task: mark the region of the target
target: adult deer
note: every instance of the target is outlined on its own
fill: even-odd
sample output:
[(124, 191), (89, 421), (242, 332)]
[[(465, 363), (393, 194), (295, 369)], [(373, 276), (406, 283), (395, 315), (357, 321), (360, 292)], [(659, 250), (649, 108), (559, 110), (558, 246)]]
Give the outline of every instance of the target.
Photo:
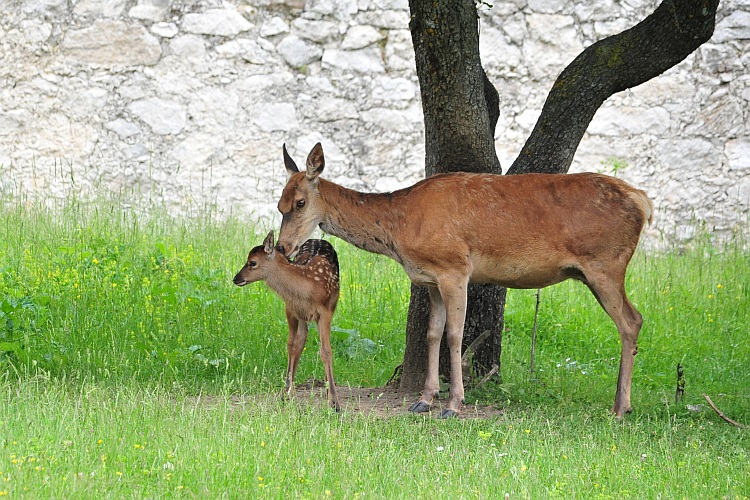
[(591, 173), (575, 174), (530, 174), (509, 176), (461, 173), (435, 175), (402, 190), (384, 194), (360, 193), (320, 178), (325, 165), (322, 147), (318, 142), (308, 155), (305, 171), (301, 173), (283, 146), (284, 160), (289, 177), (278, 204), (282, 217), (278, 246), (287, 256), (292, 256), (317, 226), (327, 233), (335, 235), (364, 250), (389, 256), (401, 264), (413, 283), (428, 286), (430, 303), (427, 376), (420, 400), (410, 407), (410, 412), (427, 412), (439, 391), (438, 368), (439, 348), (445, 325), (451, 363), (449, 400), (440, 417), (448, 418), (459, 413), (464, 396), (461, 363), (461, 349), (469, 282), (498, 284), (512, 288), (541, 288), (572, 278), (585, 283), (614, 322), (621, 338), (622, 350), (613, 413), (619, 418), (631, 410), (630, 397), (633, 366), (642, 318), (626, 296), (624, 286), (626, 268), (636, 248), (645, 223), (651, 221), (653, 205), (645, 193), (616, 178)]
[(285, 393), (293, 396), (295, 374), (308, 334), (307, 321), (317, 322), (320, 341), (320, 355), (325, 367), (329, 404), (338, 412), (340, 407), (334, 381), (330, 337), (331, 322), (339, 297), (339, 267), (337, 255), (332, 245), (324, 240), (308, 240), (301, 246), (294, 262), (288, 261), (286, 257), (274, 248), (274, 233), (269, 232), (262, 245), (254, 247), (250, 252), (245, 265), (235, 276), (233, 282), (239, 286), (258, 281), (262, 281), (284, 300), (289, 332), (287, 342), (288, 361), (286, 374)]

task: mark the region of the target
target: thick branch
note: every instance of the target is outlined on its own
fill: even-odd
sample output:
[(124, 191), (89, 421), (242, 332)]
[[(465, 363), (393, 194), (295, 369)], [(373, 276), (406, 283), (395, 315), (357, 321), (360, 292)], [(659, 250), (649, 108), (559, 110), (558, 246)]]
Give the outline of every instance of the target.
[(568, 170), (581, 139), (594, 115), (604, 101), (615, 93), (634, 87), (659, 75), (679, 63), (712, 36), (719, 0), (664, 0), (651, 15), (633, 28), (595, 43), (582, 52), (560, 75), (551, 90), (535, 128), (519, 155), (507, 173), (512, 174), (534, 172), (564, 173)]
[(487, 76), (483, 68), (482, 69), (482, 73), (484, 89), (484, 94), (488, 115), (490, 133), (490, 137), (494, 137), (495, 132), (500, 113), (499, 108), (499, 93)]

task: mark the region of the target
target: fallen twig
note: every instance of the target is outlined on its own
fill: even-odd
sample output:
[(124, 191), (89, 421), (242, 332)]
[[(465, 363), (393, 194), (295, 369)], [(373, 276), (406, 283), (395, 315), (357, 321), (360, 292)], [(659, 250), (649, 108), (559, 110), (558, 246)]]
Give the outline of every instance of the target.
[(721, 418), (725, 421), (734, 426), (741, 428), (745, 428), (746, 426), (735, 421), (726, 416), (712, 401), (708, 395), (704, 393), (703, 396), (709, 404), (719, 416)]
[(482, 385), (488, 381), (489, 381), (492, 376), (499, 372), (499, 367), (497, 364), (493, 364), (492, 368), (491, 369), (474, 387), (476, 388)]
[(540, 295), (541, 289), (537, 289), (536, 298), (536, 302), (534, 320), (532, 335), (531, 347), (530, 360), (530, 375), (533, 377), (535, 366), (535, 348), (537, 332), (538, 321), (538, 317), (540, 302)]

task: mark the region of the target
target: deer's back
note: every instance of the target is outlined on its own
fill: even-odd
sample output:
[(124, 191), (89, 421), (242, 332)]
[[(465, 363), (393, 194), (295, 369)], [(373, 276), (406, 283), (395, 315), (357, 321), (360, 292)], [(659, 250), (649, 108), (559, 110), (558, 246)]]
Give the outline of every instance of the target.
[(597, 174), (530, 174), (509, 176), (458, 173), (433, 176), (404, 191), (402, 201), (408, 206), (406, 223), (402, 225), (399, 241), (407, 270), (416, 280), (430, 282), (429, 271), (419, 277), (416, 270), (438, 269), (444, 261), (471, 267), (471, 280), (477, 282), (494, 282), (517, 288), (545, 286), (574, 275), (584, 262), (595, 260), (625, 268), (635, 249), (643, 227), (651, 215), (651, 203), (643, 192), (616, 178)]
[(339, 268), (339, 264), (337, 254), (333, 246), (328, 241), (319, 239), (309, 239), (302, 244), (293, 263), (298, 266), (308, 267), (314, 264), (313, 260), (317, 257), (324, 259), (327, 263), (327, 265), (321, 261), (316, 259), (319, 265), (321, 264), (325, 267), (331, 266), (331, 272), (335, 274), (338, 280)]
[(302, 282), (296, 289), (296, 293), (288, 292), (289, 297), (285, 297), (286, 306), (298, 318), (307, 321), (318, 321), (321, 311), (325, 310), (332, 314), (335, 310), (339, 295), (339, 265), (336, 251), (330, 243), (324, 240), (314, 239), (309, 239), (301, 247), (294, 261), (290, 263), (290, 269)]

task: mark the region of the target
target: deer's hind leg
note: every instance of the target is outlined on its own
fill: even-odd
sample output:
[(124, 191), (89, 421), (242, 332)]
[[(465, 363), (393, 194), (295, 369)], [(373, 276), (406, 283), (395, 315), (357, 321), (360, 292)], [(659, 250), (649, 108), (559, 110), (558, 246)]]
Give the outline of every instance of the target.
[(301, 321), (287, 309), (286, 313), (289, 330), (287, 342), (288, 363), (287, 366), (284, 394), (288, 397), (294, 396), (295, 388), (294, 380), (299, 361), (307, 339), (308, 333), (308, 327), (306, 321)]
[(616, 393), (612, 411), (618, 419), (632, 411), (631, 400), (631, 387), (635, 356), (637, 352), (637, 342), (643, 321), (641, 315), (632, 305), (626, 295), (624, 284), (624, 270), (620, 273), (613, 275), (609, 273), (587, 273), (585, 282), (603, 308), (612, 319), (616, 326), (621, 340), (622, 348)]
[(320, 356), (325, 368), (326, 378), (328, 385), (328, 397), (329, 405), (337, 411), (340, 411), (340, 406), (335, 384), (332, 363), (332, 350), (330, 336), (332, 318), (332, 314), (327, 311), (322, 311), (318, 322), (318, 326), (320, 341)]

